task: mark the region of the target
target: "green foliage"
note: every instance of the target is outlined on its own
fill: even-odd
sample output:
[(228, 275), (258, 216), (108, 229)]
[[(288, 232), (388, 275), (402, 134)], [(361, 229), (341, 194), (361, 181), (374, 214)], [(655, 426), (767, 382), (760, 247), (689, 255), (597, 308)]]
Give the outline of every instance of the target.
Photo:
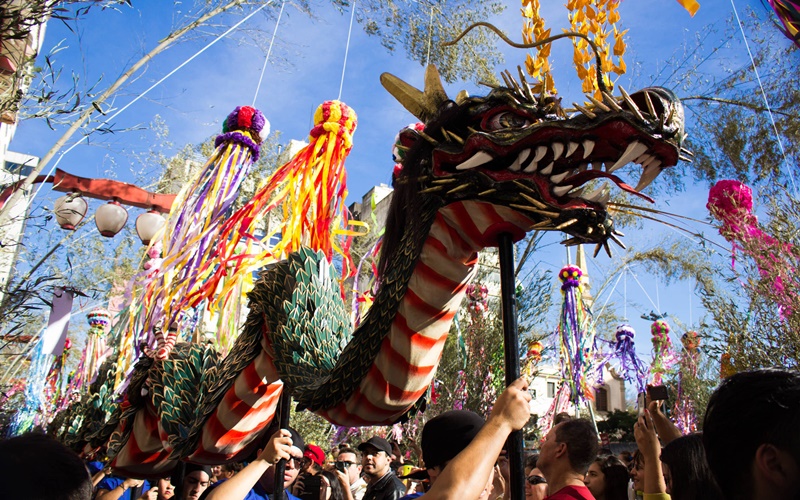
[(505, 9), (503, 3), (489, 0), (473, 1), (459, 0), (444, 2), (423, 1), (419, 2), (400, 2), (393, 0), (367, 0), (357, 3), (356, 17), (368, 34), (379, 37), (383, 46), (392, 51), (399, 49), (405, 50), (409, 58), (424, 65), (428, 62), (437, 66), (444, 80), (451, 83), (459, 79), (492, 82), (496, 81), (494, 67), (503, 61), (500, 52), (495, 48), (498, 40), (486, 30), (475, 30), (456, 45), (449, 47), (441, 47), (442, 42), (452, 41), (474, 22), (490, 20)]
[(607, 414), (606, 420), (602, 421), (597, 421), (597, 428), (600, 433), (606, 433), (612, 441), (623, 442), (631, 442), (635, 441), (633, 434), (633, 426), (637, 419), (637, 413), (630, 411), (616, 410)]

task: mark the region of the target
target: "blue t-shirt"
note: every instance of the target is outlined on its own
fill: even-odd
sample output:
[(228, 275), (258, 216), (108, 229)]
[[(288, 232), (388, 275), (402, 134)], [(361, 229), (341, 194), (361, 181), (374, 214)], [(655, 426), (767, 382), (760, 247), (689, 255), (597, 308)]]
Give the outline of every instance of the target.
[[(265, 489), (257, 482), (244, 498), (243, 500), (271, 500)], [(200, 499), (205, 499), (210, 492), (226, 480), (223, 479), (214, 484), (205, 491)], [(289, 500), (300, 500), (299, 498), (291, 494), (288, 490), (284, 490)]]
[[(97, 484), (96, 491), (101, 489), (110, 491), (122, 484), (126, 478), (115, 476), (107, 476)], [(145, 480), (140, 489), (140, 493), (136, 496), (132, 496), (135, 492), (133, 487), (127, 490), (120, 496), (120, 500), (136, 500), (137, 498), (151, 489), (149, 482)]]

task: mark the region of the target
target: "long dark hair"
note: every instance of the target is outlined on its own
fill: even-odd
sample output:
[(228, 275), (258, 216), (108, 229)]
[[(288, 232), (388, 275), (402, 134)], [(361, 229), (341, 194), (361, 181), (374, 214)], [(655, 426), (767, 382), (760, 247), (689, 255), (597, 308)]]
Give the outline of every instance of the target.
[(327, 479), (330, 485), (331, 495), (330, 500), (345, 500), (346, 497), (338, 478), (339, 477), (332, 472), (327, 470), (322, 470), (319, 474)]
[(722, 494), (712, 474), (707, 462), (701, 433), (696, 433), (678, 438), (667, 444), (663, 449), (661, 455), (661, 461), (668, 466), (672, 482), (670, 497), (675, 500), (693, 500), (697, 499), (710, 500), (722, 500)]
[(605, 500), (628, 500), (628, 488), (629, 476), (628, 469), (621, 460), (614, 456), (598, 457), (595, 462), (600, 468), (604, 476), (605, 487), (604, 496)]

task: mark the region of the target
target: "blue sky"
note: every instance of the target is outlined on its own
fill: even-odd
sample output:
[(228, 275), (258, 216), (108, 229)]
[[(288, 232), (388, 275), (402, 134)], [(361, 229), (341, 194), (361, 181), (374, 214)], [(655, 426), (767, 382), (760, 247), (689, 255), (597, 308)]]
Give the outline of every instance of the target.
[[(348, 34), (349, 12), (342, 14), (325, 5), (316, 10), (314, 21), (288, 5), (278, 28), (278, 37), (256, 104), (271, 122), (272, 130), (281, 130), (282, 140), (305, 139), (312, 125), (312, 111), (324, 101), (337, 98)], [(169, 140), (178, 147), (188, 143), (198, 143), (219, 132), (222, 119), (237, 105), (251, 104), (264, 61), (266, 48), (243, 42), (247, 31), (210, 48), (117, 118), (116, 128), (146, 126), (158, 113), (170, 129)], [(400, 49), (392, 55), (354, 24), (341, 99), (358, 112), (359, 124), (347, 164), (350, 201), (355, 201), (376, 183), (389, 183), (392, 166), (391, 147), (396, 131), (415, 120), (379, 85), (379, 75), (386, 70), (415, 85), (422, 86), (423, 66), (407, 59)], [(102, 89), (167, 34), (179, 14), (172, 12), (164, 0), (140, 0), (119, 11), (94, 11), (79, 25), (78, 38), (56, 21), (49, 24), (43, 52), (60, 43), (67, 48), (55, 55), (67, 81), (71, 71), (81, 74), (82, 80), (91, 82), (102, 77)], [(683, 53), (682, 44), (693, 39), (710, 24), (727, 18), (731, 12), (730, 3), (705, 0), (693, 19), (675, 0), (622, 1), (622, 29), (628, 29), (626, 61), (630, 72), (618, 81), (629, 91), (660, 83), (654, 76), (672, 73), (669, 58)], [(618, 285), (611, 300), (620, 306), (627, 300), (627, 314), (638, 334), (640, 353), (649, 353), (649, 322), (635, 319), (652, 309), (669, 312), (685, 323), (698, 321), (702, 312), (686, 283), (667, 287), (639, 268)], [(130, 172), (143, 166), (129, 165), (128, 152), (159, 148), (152, 134), (143, 130), (97, 137), (66, 155), (59, 167), (72, 173), (90, 177), (106, 177), (112, 165), (119, 180), (134, 181)], [(185, 42), (161, 54), (118, 94), (112, 105), (118, 109), (200, 49), (210, 38)], [(581, 100), (580, 85), (572, 66), (572, 45), (564, 41), (555, 43), (550, 61), (555, 67), (554, 79), (565, 103)], [(685, 192), (661, 195), (656, 207), (705, 220), (707, 187), (688, 181)], [(42, 121), (21, 122), (11, 149), (41, 157), (61, 133), (50, 131)], [(681, 237), (663, 225), (645, 221), (640, 229), (627, 231), (626, 244), (638, 250), (668, 238)], [(507, 2), (507, 12), (492, 21), (516, 40), (521, 40), (519, 2)], [(537, 257), (546, 268), (556, 271), (566, 263), (566, 252), (556, 244), (561, 235), (549, 235), (549, 246)], [(555, 34), (567, 24), (567, 13), (561, 2), (547, 2), (542, 12)], [(241, 28), (263, 30), (268, 41), (280, 3), (276, 2), (271, 14), (258, 13)], [(589, 273), (595, 282), (601, 281), (614, 263), (603, 254), (589, 264)], [(497, 69), (513, 69), (524, 61), (524, 50), (502, 48), (506, 62)], [(741, 43), (723, 52), (720, 57), (749, 62)], [(451, 97), (463, 88), (476, 95), (486, 91), (470, 83), (445, 86)], [(748, 5), (765, 16), (764, 6), (758, 0), (735, 0), (741, 15)], [(250, 12), (250, 8), (223, 16), (220, 22), (229, 27)], [(55, 197), (44, 189), (40, 202), (51, 205)], [(700, 228), (707, 236), (716, 237), (714, 229)], [(130, 222), (139, 214), (132, 208)]]

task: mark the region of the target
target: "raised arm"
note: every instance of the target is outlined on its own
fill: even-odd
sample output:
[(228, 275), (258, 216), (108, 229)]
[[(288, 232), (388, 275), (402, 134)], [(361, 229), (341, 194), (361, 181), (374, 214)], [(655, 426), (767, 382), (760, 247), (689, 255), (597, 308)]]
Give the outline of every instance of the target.
[[(267, 445), (257, 458), (238, 473), (218, 486), (208, 495), (207, 500), (243, 500), (263, 475), (276, 463), (281, 459), (291, 459), (290, 449), (292, 445), (291, 435), (288, 430), (281, 429), (271, 437)], [(281, 491), (283, 484), (275, 485), (276, 491)]]
[(429, 491), (424, 495), (426, 500), (467, 500), (475, 497), (484, 489), (507, 438), (512, 431), (521, 429), (529, 420), (529, 404), (531, 397), (527, 391), (528, 383), (523, 377), (511, 384), (498, 398), (487, 422), (468, 446), (451, 461), (446, 466)]

